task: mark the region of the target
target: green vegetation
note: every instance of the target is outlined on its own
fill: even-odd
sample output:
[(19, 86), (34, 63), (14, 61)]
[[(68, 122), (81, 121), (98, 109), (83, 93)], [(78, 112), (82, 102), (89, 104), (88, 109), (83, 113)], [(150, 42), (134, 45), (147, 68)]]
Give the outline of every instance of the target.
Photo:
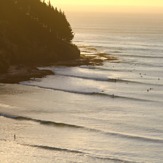
[(0, 0), (0, 72), (3, 72), (7, 70), (9, 64), (26, 64), (30, 65), (41, 64), (46, 64), (51, 63), (62, 60), (68, 60), (75, 59), (80, 57), (80, 52), (76, 46), (71, 43), (74, 36), (70, 25), (66, 18), (64, 12), (60, 11), (52, 6), (49, 1), (48, 4), (43, 1), (37, 0)]

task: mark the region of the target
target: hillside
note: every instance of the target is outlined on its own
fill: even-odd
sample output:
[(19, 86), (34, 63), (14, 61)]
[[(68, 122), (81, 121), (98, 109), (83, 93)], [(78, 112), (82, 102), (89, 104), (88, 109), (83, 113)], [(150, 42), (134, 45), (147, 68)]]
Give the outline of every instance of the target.
[(44, 65), (54, 63), (57, 61), (67, 60), (71, 60), (76, 59), (80, 57), (80, 52), (78, 48), (71, 42), (74, 36), (74, 34), (69, 23), (66, 18), (64, 12), (53, 7), (50, 3), (48, 4), (39, 0), (10, 0), (4, 1), (0, 0), (0, 73), (7, 71), (9, 65), (32, 65), (30, 66), (39, 65)]

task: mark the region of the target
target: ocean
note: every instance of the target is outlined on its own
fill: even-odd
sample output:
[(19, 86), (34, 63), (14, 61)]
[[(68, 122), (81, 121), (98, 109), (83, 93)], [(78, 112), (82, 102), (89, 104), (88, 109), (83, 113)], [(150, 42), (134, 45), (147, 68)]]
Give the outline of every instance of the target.
[(74, 43), (78, 45), (82, 54), (93, 55), (97, 55), (103, 53), (117, 58), (116, 60), (106, 61), (100, 66), (87, 65), (72, 67), (68, 67), (60, 66), (42, 67), (39, 69), (49, 69), (54, 71), (55, 75), (51, 75), (41, 79), (34, 79), (16, 84), (0, 84), (0, 162), (7, 163), (15, 162), (20, 163), (42, 162), (55, 163), (163, 163), (163, 15), (135, 14), (84, 14), (67, 15), (75, 33)]

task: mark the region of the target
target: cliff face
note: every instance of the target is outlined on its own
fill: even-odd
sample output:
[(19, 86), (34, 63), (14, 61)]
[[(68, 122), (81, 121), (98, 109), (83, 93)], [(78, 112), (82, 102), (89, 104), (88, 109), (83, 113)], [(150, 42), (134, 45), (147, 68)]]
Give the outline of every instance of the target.
[(0, 73), (3, 73), (7, 71), (9, 67), (9, 65), (8, 58), (6, 58), (5, 53), (2, 51), (0, 51)]
[(51, 3), (47, 4), (38, 0), (8, 0), (6, 1), (0, 1), (0, 72), (3, 72), (7, 69), (9, 64), (25, 64), (29, 65), (40, 64), (46, 64), (55, 62), (61, 60), (69, 60), (76, 59), (80, 57), (80, 52), (77, 46), (73, 45), (71, 42), (74, 36), (70, 25), (66, 18), (65, 14), (61, 11), (59, 11), (50, 4)]

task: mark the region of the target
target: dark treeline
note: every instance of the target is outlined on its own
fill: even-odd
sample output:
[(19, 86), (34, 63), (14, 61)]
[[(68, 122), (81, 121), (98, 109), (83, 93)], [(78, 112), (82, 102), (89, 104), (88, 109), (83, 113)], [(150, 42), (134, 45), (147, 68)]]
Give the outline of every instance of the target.
[(0, 0), (0, 72), (7, 70), (8, 66), (12, 64), (45, 64), (56, 61), (61, 60), (68, 60), (78, 58), (80, 55), (78, 48), (74, 45), (71, 42), (74, 36), (70, 25), (66, 18), (65, 14), (61, 11), (51, 5), (50, 2), (48, 4), (43, 1), (37, 0)]

